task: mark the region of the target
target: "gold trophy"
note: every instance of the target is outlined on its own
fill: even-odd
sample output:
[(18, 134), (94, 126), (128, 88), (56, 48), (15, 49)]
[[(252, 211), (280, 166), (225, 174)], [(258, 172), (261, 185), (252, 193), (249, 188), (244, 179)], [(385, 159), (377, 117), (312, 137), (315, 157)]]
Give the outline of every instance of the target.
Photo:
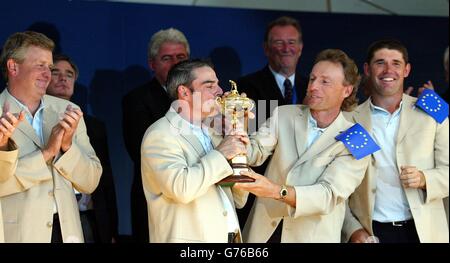
[[(231, 86), (231, 90), (230, 94), (224, 97), (217, 97), (216, 102), (220, 107), (222, 115), (222, 134), (225, 134), (225, 120), (229, 120), (231, 127), (231, 131), (238, 131), (242, 129), (246, 132), (248, 131), (248, 114), (255, 104), (253, 100), (239, 94), (237, 89), (237, 85), (234, 81), (230, 80)], [(233, 174), (223, 179), (218, 183), (221, 185), (231, 185), (237, 182), (241, 183), (244, 182), (254, 182), (254, 179), (247, 176), (240, 175), (240, 171), (249, 171), (247, 157), (245, 154), (241, 154), (231, 159), (230, 164), (233, 170)]]

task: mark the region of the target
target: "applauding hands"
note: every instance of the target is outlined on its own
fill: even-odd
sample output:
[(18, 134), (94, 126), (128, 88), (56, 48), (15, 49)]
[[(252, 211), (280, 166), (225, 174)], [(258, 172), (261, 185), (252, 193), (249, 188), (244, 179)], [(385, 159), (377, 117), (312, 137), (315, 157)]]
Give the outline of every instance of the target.
[(53, 127), (48, 143), (42, 151), (44, 156), (45, 162), (56, 156), (60, 151), (65, 152), (69, 150), (72, 144), (73, 136), (77, 128), (79, 122), (83, 115), (82, 111), (80, 109), (74, 108), (70, 105), (68, 105), (64, 114), (61, 120)]
[(22, 110), (17, 117), (9, 111), (9, 103), (5, 102), (3, 106), (2, 115), (0, 118), (0, 151), (4, 151), (8, 150), (8, 141), (11, 137), (14, 131), (17, 126), (25, 117), (24, 113)]

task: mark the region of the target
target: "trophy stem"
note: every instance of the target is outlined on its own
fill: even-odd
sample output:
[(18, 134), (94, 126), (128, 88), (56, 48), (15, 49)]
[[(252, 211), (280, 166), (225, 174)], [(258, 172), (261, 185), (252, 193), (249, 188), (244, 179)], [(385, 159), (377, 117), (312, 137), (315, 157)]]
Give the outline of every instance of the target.
[(233, 170), (233, 174), (221, 180), (218, 184), (222, 186), (231, 186), (235, 183), (245, 183), (252, 182), (256, 181), (253, 178), (243, 175), (240, 174), (241, 171), (249, 171), (249, 168), (246, 155), (238, 155), (231, 159), (230, 163)]

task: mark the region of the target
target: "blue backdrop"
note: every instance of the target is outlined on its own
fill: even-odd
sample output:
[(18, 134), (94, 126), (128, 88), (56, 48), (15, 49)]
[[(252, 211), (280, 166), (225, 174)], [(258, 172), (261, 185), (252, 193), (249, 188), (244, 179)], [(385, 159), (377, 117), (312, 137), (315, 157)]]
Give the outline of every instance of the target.
[(215, 8), (81, 1), (6, 1), (1, 4), (0, 31), (0, 41), (2, 46), (8, 36), (15, 32), (31, 29), (45, 33), (58, 44), (58, 50), (71, 56), (79, 66), (80, 72), (76, 93), (76, 101), (83, 105), (88, 105), (87, 111), (104, 121), (108, 130), (108, 138), (118, 198), (120, 233), (127, 234), (131, 233), (129, 195), (132, 176), (132, 165), (124, 146), (121, 127), (121, 97), (130, 90), (150, 79), (151, 75), (147, 67), (146, 58), (147, 44), (152, 34), (162, 28), (175, 27), (184, 32), (190, 43), (192, 57), (211, 57), (225, 90), (228, 86), (228, 79), (235, 79), (240, 76), (257, 70), (264, 66), (266, 62), (262, 48), (263, 35), (266, 24), (280, 15), (288, 15), (298, 18), (302, 24), (304, 36), (304, 48), (299, 64), (300, 71), (305, 75), (309, 73), (313, 59), (318, 52), (326, 48), (338, 48), (343, 50), (362, 67), (368, 45), (379, 38), (394, 37), (404, 42), (409, 49), (412, 66), (412, 72), (407, 81), (407, 85), (419, 86), (431, 79), (440, 93), (448, 87), (445, 83), (442, 62), (443, 53), (448, 44), (448, 18), (423, 17), (333, 14)]

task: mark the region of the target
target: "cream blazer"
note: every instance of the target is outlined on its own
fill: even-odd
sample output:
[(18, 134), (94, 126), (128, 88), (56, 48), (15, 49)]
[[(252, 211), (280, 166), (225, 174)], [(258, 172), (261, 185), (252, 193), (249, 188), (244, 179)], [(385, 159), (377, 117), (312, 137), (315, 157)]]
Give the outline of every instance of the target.
[[(17, 149), (17, 145), (11, 140), (9, 140), (8, 146), (8, 150), (6, 151), (0, 151), (0, 185), (8, 179), (11, 174), (13, 174), (15, 169), (17, 165), (17, 156), (18, 152)], [(2, 214), (1, 199), (0, 200), (0, 243), (4, 243), (4, 235)]]
[[(432, 117), (414, 106), (417, 99), (404, 94), (399, 127), (396, 143), (396, 157), (398, 170), (403, 165), (412, 165), (423, 171), (426, 179), (426, 190), (407, 188), (405, 191), (418, 234), (420, 242), (449, 242), (449, 230), (442, 200), (449, 195), (449, 125), (448, 118), (440, 125)], [(375, 161), (373, 157), (362, 183), (348, 201), (351, 211), (347, 212), (343, 233), (344, 241), (348, 241), (355, 230), (363, 228), (373, 235), (372, 224), (372, 215), (374, 207), (376, 187)], [(370, 132), (372, 129), (370, 104), (368, 100), (353, 111), (349, 117), (362, 125)]]
[[(89, 142), (84, 121), (80, 121), (70, 149), (50, 163), (45, 162), (41, 151), (48, 141), (53, 126), (57, 124), (60, 116), (65, 110), (68, 104), (79, 107), (69, 101), (46, 95), (42, 98), (45, 106), (43, 113), (43, 131), (44, 143), (41, 142), (31, 125), (25, 120), (20, 123), (14, 133), (12, 138), (18, 149), (8, 152), (3, 152), (1, 159), (2, 167), (7, 163), (5, 170), (1, 170), (2, 175), (0, 181), (0, 200), (2, 207), (5, 242), (51, 242), (54, 200), (56, 203), (61, 224), (63, 242), (83, 242), (83, 235), (80, 223), (78, 205), (73, 191), (73, 187), (83, 193), (92, 193), (98, 184), (102, 170), (101, 164)], [(6, 101), (10, 103), (10, 112), (19, 113), (21, 109), (15, 100), (5, 90), (0, 95), (0, 106)]]
[(277, 200), (266, 198), (257, 198), (253, 206), (243, 232), (244, 242), (267, 242), (282, 218), (283, 224), (281, 242), (340, 242), (340, 235), (345, 213), (345, 201), (348, 197), (361, 182), (368, 165), (368, 157), (358, 160), (353, 157), (341, 142), (335, 140), (335, 136), (349, 128), (354, 124), (346, 120), (341, 113), (319, 138), (307, 149), (309, 107), (302, 105), (289, 105), (278, 107), (275, 111), (273, 117), (266, 122), (251, 139), (251, 146), (248, 154), (251, 165), (261, 165), (270, 155), (272, 158), (264, 175), (276, 183), (294, 186), (296, 193), (296, 209)]
[[(144, 136), (141, 147), (141, 166), (143, 186), (147, 202), (150, 242), (168, 242), (172, 243), (197, 242), (213, 242), (226, 243), (228, 231), (226, 217), (231, 216), (236, 217), (236, 213), (229, 215), (224, 208), (216, 182), (232, 174), (232, 169), (222, 154), (217, 151), (213, 150), (206, 154), (200, 142), (195, 135), (191, 133), (186, 121), (184, 120), (171, 108), (166, 115), (149, 127)], [(248, 193), (232, 190), (228, 187), (223, 187), (230, 201), (233, 206), (242, 207), (245, 203)], [(217, 145), (222, 138), (212, 135), (213, 144)]]

